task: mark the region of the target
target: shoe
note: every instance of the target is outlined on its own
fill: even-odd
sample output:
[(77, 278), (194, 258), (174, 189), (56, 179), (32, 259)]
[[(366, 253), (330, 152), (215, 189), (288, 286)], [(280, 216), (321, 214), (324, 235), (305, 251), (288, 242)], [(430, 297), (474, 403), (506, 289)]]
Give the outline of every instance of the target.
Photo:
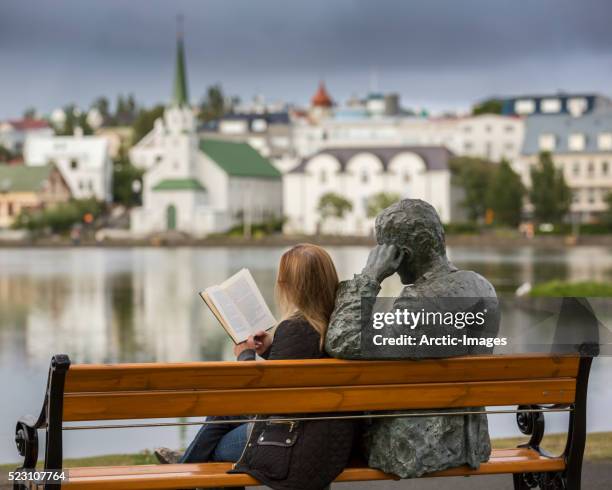
[(153, 450), (156, 457), (161, 464), (178, 464), (182, 456), (181, 452), (164, 447), (160, 447)]

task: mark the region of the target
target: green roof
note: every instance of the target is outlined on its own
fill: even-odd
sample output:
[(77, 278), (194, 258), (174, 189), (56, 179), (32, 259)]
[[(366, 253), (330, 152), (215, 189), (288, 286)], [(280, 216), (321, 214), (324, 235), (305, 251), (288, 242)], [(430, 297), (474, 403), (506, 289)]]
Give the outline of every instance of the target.
[(43, 184), (49, 177), (53, 168), (53, 165), (37, 166), (15, 165), (6, 165), (0, 164), (0, 192), (36, 192), (42, 189)]
[(196, 179), (192, 178), (187, 178), (183, 179), (166, 179), (161, 181), (153, 187), (153, 191), (180, 190), (205, 190), (204, 186)]
[(188, 105), (188, 92), (187, 83), (186, 66), (182, 34), (180, 34), (177, 40), (177, 46), (176, 61), (174, 85), (173, 98), (174, 103), (179, 106), (184, 106)]
[(280, 172), (274, 167), (270, 161), (263, 156), (247, 143), (238, 143), (226, 141), (210, 139), (204, 139), (200, 141), (200, 150), (219, 165), (225, 172), (231, 176), (242, 177), (253, 177), (279, 179), (281, 176)]

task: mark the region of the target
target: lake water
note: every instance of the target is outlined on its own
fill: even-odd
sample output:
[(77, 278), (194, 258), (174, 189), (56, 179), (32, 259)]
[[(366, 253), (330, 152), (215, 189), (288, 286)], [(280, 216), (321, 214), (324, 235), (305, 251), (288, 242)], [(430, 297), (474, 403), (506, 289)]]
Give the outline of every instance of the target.
[[(278, 260), (283, 248), (81, 248), (23, 249), (0, 249), (0, 387), (2, 395), (0, 406), (0, 463), (19, 461), (13, 441), (15, 420), (24, 413), (39, 414), (49, 361), (54, 353), (68, 353), (73, 362), (174, 362), (230, 359), (233, 346), (196, 293), (204, 287), (220, 282), (243, 267), (249, 268), (269, 304), (273, 305), (273, 288)], [(524, 282), (536, 283), (553, 279), (586, 280), (612, 280), (612, 249), (600, 247), (578, 247), (563, 250), (464, 248), (452, 248), (448, 251), (454, 263), (462, 268), (474, 270), (488, 278), (501, 294), (510, 294)], [(65, 434), (65, 457), (139, 451), (159, 445), (184, 446), (197, 428), (170, 428), (73, 431)], [(608, 357), (595, 360), (589, 388), (589, 431), (612, 430), (612, 393), (609, 382), (612, 372), (612, 359)], [(363, 267), (369, 250), (364, 247), (334, 247), (330, 249), (341, 278), (348, 278)], [(518, 435), (513, 415), (499, 415), (490, 417), (491, 434), (496, 437)], [(546, 416), (550, 431), (564, 431), (566, 414)], [(383, 293), (392, 296), (400, 289), (399, 280), (392, 278), (385, 282)]]

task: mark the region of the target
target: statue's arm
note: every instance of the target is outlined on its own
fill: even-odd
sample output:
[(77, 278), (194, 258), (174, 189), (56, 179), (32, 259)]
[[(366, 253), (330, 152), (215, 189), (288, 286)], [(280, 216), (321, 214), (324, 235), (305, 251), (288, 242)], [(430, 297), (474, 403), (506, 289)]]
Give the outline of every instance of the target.
[(325, 340), (325, 350), (332, 357), (348, 359), (357, 359), (361, 357), (361, 322), (362, 308), (361, 301), (362, 297), (375, 298), (380, 290), (380, 284), (375, 280), (364, 274), (356, 274), (353, 279), (341, 282), (338, 289), (335, 308), (331, 316)]

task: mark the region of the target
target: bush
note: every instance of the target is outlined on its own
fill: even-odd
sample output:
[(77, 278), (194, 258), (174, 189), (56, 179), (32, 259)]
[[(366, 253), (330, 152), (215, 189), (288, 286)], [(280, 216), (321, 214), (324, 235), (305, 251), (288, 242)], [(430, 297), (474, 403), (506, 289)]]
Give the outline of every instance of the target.
[(529, 293), (531, 297), (608, 297), (612, 296), (612, 283), (601, 283), (588, 281), (571, 283), (562, 281), (551, 281), (541, 284), (535, 285)]
[[(283, 226), (285, 222), (285, 218), (272, 217), (258, 223), (253, 223), (251, 226), (251, 232), (253, 237), (259, 237), (282, 232)], [(220, 235), (233, 236), (244, 236), (244, 223), (240, 223), (229, 230), (224, 234)]]
[(32, 232), (39, 232), (47, 229), (54, 233), (63, 233), (68, 232), (76, 223), (82, 223), (85, 215), (89, 213), (95, 218), (99, 217), (103, 210), (103, 204), (93, 199), (85, 199), (83, 200), (73, 200), (40, 210), (25, 210), (20, 213), (13, 224), (13, 228), (20, 229), (26, 229)]

